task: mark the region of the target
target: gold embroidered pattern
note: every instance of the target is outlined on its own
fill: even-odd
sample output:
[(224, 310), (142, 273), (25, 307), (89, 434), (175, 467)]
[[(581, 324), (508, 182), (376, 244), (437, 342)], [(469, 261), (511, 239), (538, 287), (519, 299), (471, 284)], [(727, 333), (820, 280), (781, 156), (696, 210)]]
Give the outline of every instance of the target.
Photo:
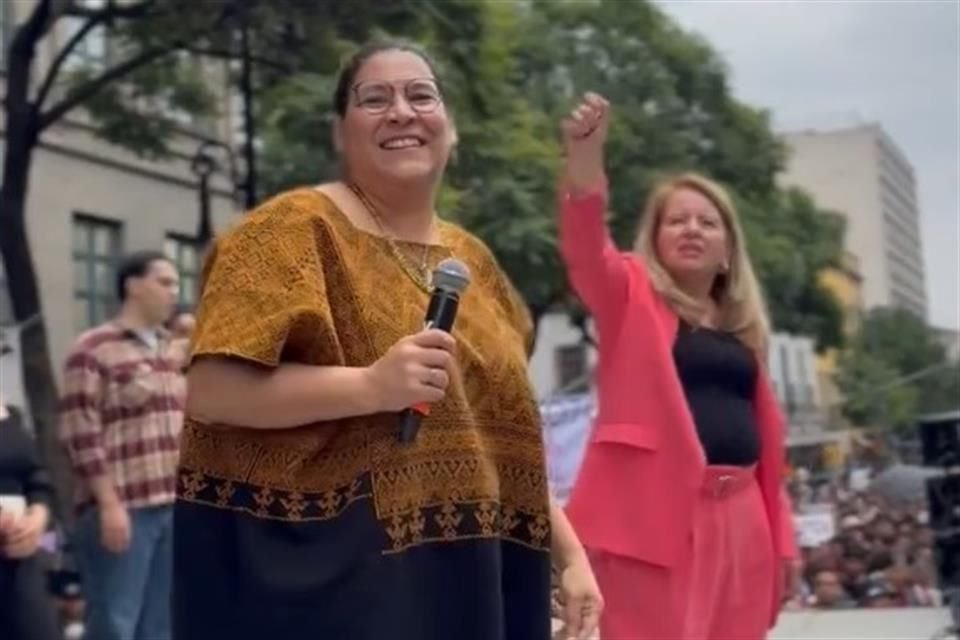
[[(368, 501), (384, 532), (385, 551), (394, 552), (428, 542), (481, 537), (503, 537), (542, 550), (549, 545), (548, 500), (538, 411), (527, 380), (526, 357), (531, 327), (525, 308), (485, 247), (457, 226), (441, 223), (445, 246), (432, 249), (437, 260), (453, 255), (469, 266), (473, 280), (462, 298), (456, 325), (458, 375), (452, 376), (446, 399), (434, 406), (413, 446), (397, 444), (395, 414), (353, 418), (287, 430), (261, 430), (202, 424), (188, 417), (183, 429), (179, 499), (288, 521), (333, 520), (359, 501)], [(247, 216), (237, 228), (216, 243), (206, 265), (193, 348), (195, 356), (230, 356), (270, 366), (289, 361), (321, 365), (368, 366), (399, 339), (420, 329), (428, 297), (397, 269), (384, 239), (358, 230), (319, 191), (299, 190), (278, 197)]]
[[(370, 498), (369, 481), (363, 482), (358, 480), (356, 484), (330, 492), (305, 494), (295, 491), (282, 491), (204, 475), (196, 472), (180, 473), (178, 484), (178, 499), (188, 502), (211, 505), (231, 510), (244, 512), (265, 519), (297, 521), (319, 521), (330, 520), (338, 516), (351, 506), (361, 500)], [(189, 491), (187, 485), (191, 476), (203, 477), (202, 489), (195, 492)]]

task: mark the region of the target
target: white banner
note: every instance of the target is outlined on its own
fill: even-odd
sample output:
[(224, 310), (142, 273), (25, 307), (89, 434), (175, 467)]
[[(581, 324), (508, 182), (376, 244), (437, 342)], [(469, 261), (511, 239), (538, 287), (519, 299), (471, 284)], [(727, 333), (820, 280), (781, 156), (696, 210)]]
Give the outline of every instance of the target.
[(832, 510), (828, 512), (817, 512), (794, 515), (794, 520), (798, 546), (809, 548), (816, 547), (834, 538), (835, 534), (835, 518)]
[(552, 397), (540, 405), (546, 451), (548, 480), (554, 497), (562, 504), (566, 501), (573, 484), (580, 465), (594, 416), (594, 398), (589, 394), (570, 394)]

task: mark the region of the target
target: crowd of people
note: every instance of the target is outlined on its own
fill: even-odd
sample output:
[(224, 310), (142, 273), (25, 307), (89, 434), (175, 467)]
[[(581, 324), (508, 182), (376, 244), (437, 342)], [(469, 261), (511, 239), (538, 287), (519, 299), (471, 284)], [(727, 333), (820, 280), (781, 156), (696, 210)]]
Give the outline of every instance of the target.
[(921, 607), (942, 606), (942, 595), (937, 586), (932, 530), (927, 525), (927, 508), (924, 500), (909, 501), (893, 500), (873, 490), (852, 491), (846, 483), (824, 483), (812, 490), (807, 481), (792, 482), (791, 488), (796, 508), (801, 512), (809, 508), (826, 507), (834, 519), (835, 535), (816, 545), (801, 545), (801, 574), (796, 595), (787, 606), (792, 609), (810, 608), (828, 610), (860, 608)]

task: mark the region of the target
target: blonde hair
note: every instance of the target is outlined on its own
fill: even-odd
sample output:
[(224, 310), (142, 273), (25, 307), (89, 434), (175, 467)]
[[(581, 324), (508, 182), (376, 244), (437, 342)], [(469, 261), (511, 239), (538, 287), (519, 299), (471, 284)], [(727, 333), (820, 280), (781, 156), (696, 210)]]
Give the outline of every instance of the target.
[(679, 189), (690, 189), (706, 197), (718, 210), (725, 226), (730, 256), (729, 270), (715, 277), (711, 292), (718, 309), (718, 329), (732, 333), (764, 360), (769, 336), (769, 323), (761, 290), (749, 258), (744, 234), (731, 198), (720, 185), (701, 175), (694, 173), (686, 173), (664, 179), (656, 185), (647, 201), (640, 223), (634, 250), (644, 260), (654, 288), (682, 319), (693, 326), (701, 325), (705, 310), (702, 304), (683, 292), (661, 262), (656, 247), (656, 240), (662, 215), (669, 197)]

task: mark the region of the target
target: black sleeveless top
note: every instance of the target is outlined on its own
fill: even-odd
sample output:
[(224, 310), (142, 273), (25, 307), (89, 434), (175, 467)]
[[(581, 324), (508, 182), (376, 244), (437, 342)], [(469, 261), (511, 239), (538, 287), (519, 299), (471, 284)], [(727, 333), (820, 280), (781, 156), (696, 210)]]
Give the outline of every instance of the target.
[(728, 333), (704, 328), (694, 329), (681, 321), (673, 352), (676, 368), (709, 465), (748, 466), (758, 461), (760, 449), (759, 436), (753, 413), (753, 400), (758, 367), (753, 353), (734, 336)]

